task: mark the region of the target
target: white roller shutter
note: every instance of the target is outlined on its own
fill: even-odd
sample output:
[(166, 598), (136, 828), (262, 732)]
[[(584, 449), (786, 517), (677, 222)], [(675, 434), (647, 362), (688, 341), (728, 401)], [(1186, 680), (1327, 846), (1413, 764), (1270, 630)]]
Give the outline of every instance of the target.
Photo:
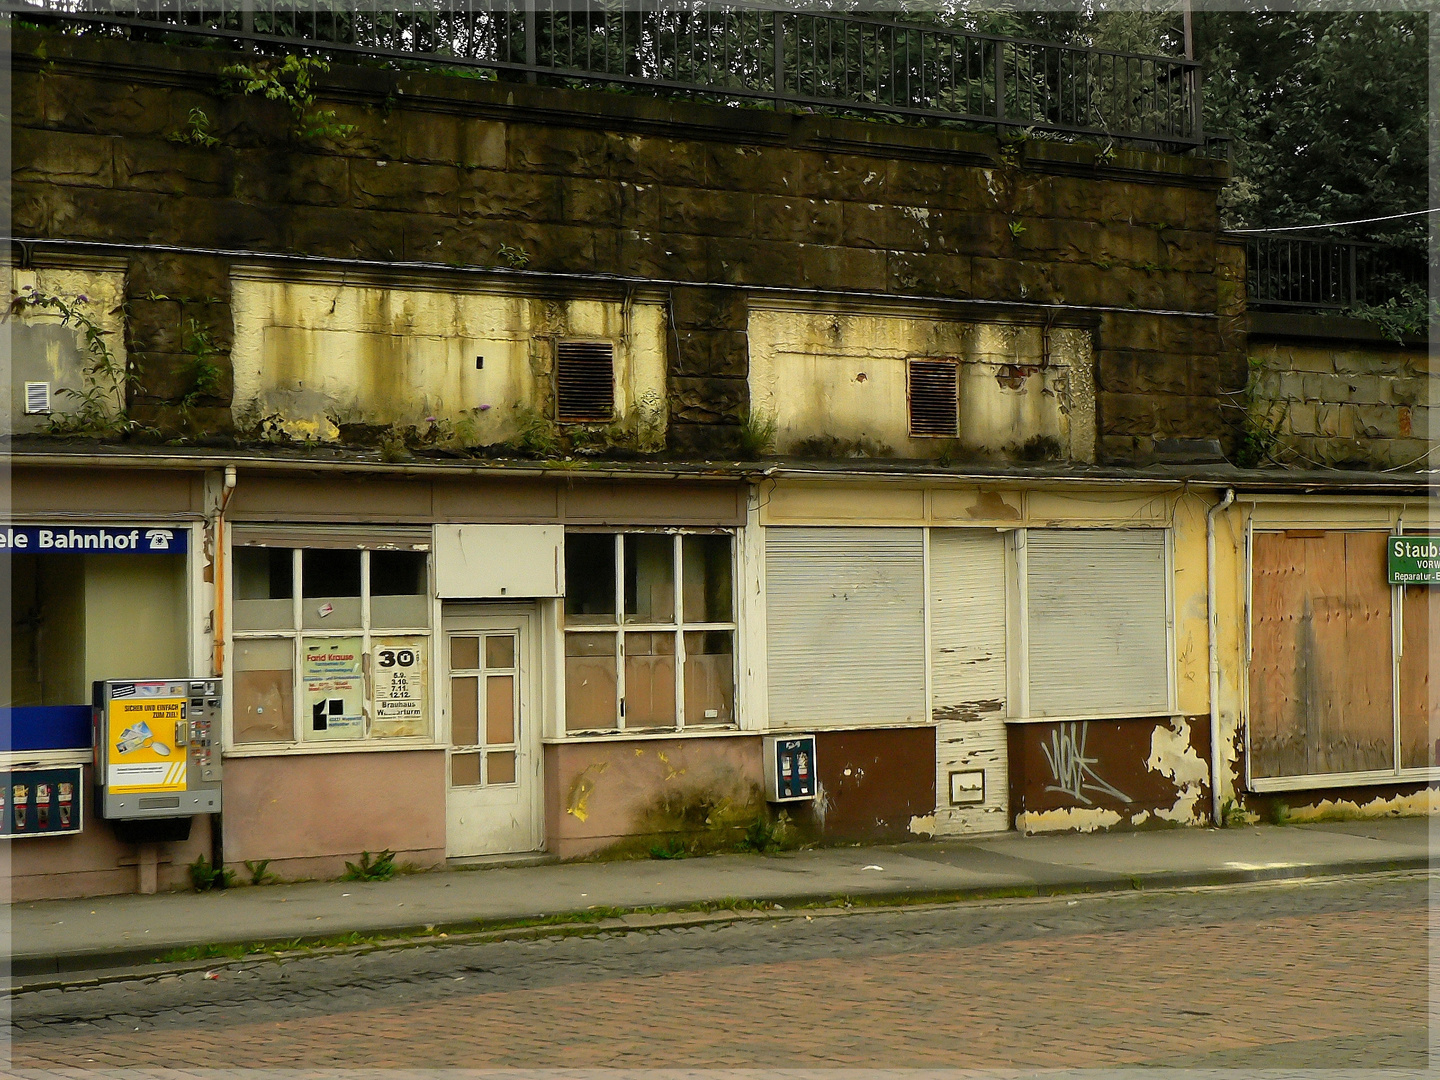
[(1163, 530), (1034, 530), (1028, 530), (1026, 544), (1029, 653), (1029, 715), (1052, 716), (1162, 712), (1169, 708), (1167, 600), (1166, 595), (1166, 538)]
[[(930, 555), (932, 714), (937, 723), (937, 794), (936, 833), (940, 835), (1008, 829), (1008, 792), (1006, 714), (1006, 600), (1004, 539), (994, 530), (936, 529), (931, 532)], [(976, 804), (951, 805), (950, 773), (984, 772), (984, 801)]]
[(766, 530), (766, 585), (769, 706), (770, 725), (776, 729), (925, 721), (924, 554), (920, 529), (771, 527)]

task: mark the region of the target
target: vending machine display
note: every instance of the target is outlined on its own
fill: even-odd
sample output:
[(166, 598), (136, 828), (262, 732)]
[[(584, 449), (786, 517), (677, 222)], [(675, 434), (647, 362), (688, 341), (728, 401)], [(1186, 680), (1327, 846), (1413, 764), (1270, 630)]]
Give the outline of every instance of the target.
[(766, 801), (775, 802), (807, 801), (816, 798), (817, 786), (815, 739), (813, 735), (794, 736), (766, 736), (763, 745), (763, 760), (766, 779)]
[(173, 818), (221, 811), (221, 763), (220, 746), (221, 682), (219, 678), (184, 680), (108, 681), (94, 683), (95, 764), (98, 804), (106, 819)]

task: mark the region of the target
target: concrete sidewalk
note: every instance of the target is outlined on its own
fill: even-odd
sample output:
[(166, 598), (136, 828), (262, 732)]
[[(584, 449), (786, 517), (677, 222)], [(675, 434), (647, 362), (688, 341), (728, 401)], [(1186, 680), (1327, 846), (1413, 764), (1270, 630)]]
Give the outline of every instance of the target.
[(785, 905), (850, 898), (943, 899), (1214, 884), (1429, 867), (1429, 818), (1410, 818), (1315, 825), (1026, 837), (1011, 833), (985, 837), (855, 848), (832, 848), (767, 856), (731, 855), (669, 861), (550, 864), (422, 873), (383, 882), (320, 882), (236, 889), (206, 894), (180, 893), (21, 903), (11, 907), (12, 975), (18, 978), (139, 964), (189, 946), (327, 938), (354, 932), (482, 929), (486, 924), (610, 908), (676, 907), (723, 900), (768, 901)]

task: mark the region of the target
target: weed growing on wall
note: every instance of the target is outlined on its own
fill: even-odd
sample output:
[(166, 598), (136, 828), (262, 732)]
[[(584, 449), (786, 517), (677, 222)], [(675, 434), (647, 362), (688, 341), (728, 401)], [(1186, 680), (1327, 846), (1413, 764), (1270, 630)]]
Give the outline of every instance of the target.
[(182, 145), (196, 146), (208, 149), (217, 146), (221, 141), (210, 133), (211, 120), (200, 107), (191, 107), (185, 126), (167, 136), (168, 141)]
[(334, 110), (316, 110), (312, 82), (314, 74), (329, 72), (329, 64), (316, 58), (290, 55), (279, 61), (260, 61), (250, 64), (236, 64), (223, 68), (221, 74), (231, 81), (234, 92), (246, 95), (260, 95), (269, 100), (280, 102), (289, 108), (293, 117), (293, 136), (306, 141), (320, 140), (345, 141), (356, 131), (355, 125), (338, 123)]
[(198, 892), (218, 890), (232, 887), (235, 883), (234, 872), (222, 866), (214, 866), (203, 854), (198, 856), (194, 862), (188, 865), (189, 875), (193, 889)]
[(340, 880), (355, 881), (383, 881), (391, 879), (398, 870), (394, 862), (394, 852), (386, 849), (373, 857), (369, 851), (363, 851), (358, 863), (346, 862), (346, 871)]
[(777, 421), (774, 415), (748, 409), (744, 416), (739, 434), (738, 449), (742, 458), (756, 459), (774, 452), (777, 428)]
[(5, 315), (5, 319), (22, 317), (28, 312), (48, 312), (59, 317), (62, 326), (75, 326), (81, 333), (88, 356), (81, 388), (61, 387), (57, 393), (76, 400), (77, 406), (73, 411), (50, 416), (51, 434), (71, 435), (116, 436), (140, 428), (123, 416), (125, 392), (138, 386), (137, 378), (112, 353), (108, 341), (112, 332), (98, 325), (88, 312), (91, 302), (85, 295), (66, 297), (48, 293), (32, 285), (25, 285), (13, 296)]

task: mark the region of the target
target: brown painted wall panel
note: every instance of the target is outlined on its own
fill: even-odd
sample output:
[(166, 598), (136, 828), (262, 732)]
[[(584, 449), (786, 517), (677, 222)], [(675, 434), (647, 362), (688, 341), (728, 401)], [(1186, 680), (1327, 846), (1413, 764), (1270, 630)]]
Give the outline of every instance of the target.
[(936, 748), (934, 727), (816, 733), (817, 774), (824, 798), (816, 805), (792, 804), (786, 807), (797, 820), (811, 827), (822, 839), (866, 841), (916, 839), (921, 829), (911, 830), (912, 819), (932, 817), (936, 804)]
[(403, 480), (332, 475), (312, 478), (241, 475), (226, 515), (232, 521), (283, 522), (288, 521), (335, 522), (358, 521), (372, 523), (425, 522), (432, 518), (431, 484), (425, 479)]
[(1208, 811), (1208, 716), (1182, 717), (1179, 735), (1170, 717), (1013, 724), (1008, 729), (1011, 813), (1015, 815), (1058, 810), (1110, 810), (1125, 818), (1174, 811), (1188, 805)]
[(568, 524), (740, 526), (744, 523), (745, 504), (743, 486), (722, 483), (688, 483), (677, 481), (645, 484), (640, 482), (602, 481), (572, 484), (564, 490), (564, 517)]
[(158, 515), (199, 514), (203, 512), (203, 475), (199, 470), (193, 472), (91, 468), (50, 468), (14, 464), (11, 475), (11, 513), (16, 517), (42, 517), (65, 514), (107, 515), (140, 519)]
[(1252, 639), (1249, 716), (1252, 775), (1259, 777), (1306, 775), (1391, 768), (1393, 764), (1391, 601), (1385, 578), (1385, 532), (1295, 531), (1285, 532), (1256, 532), (1253, 540)]

